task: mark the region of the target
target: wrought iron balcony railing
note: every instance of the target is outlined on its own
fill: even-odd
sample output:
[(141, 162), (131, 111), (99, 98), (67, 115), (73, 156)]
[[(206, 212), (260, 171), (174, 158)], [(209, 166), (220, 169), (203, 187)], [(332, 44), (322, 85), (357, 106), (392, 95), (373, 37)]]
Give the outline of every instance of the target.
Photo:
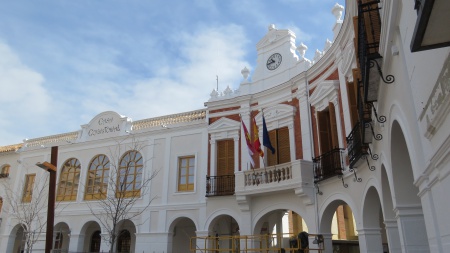
[(235, 191), (235, 175), (233, 174), (234, 175), (214, 176), (207, 176), (206, 179), (206, 197), (217, 196), (219, 196), (234, 195)]
[(7, 178), (9, 175), (9, 173), (0, 173), (0, 178)]
[(316, 183), (335, 176), (342, 176), (344, 168), (343, 162), (342, 153), (344, 149), (340, 148), (336, 148), (323, 154), (313, 159), (314, 167), (313, 166), (314, 174), (314, 182)]
[(368, 147), (368, 145), (363, 142), (363, 127), (362, 127), (360, 122), (358, 122), (350, 133), (346, 139), (347, 141), (347, 147), (349, 160), (350, 164), (350, 168), (353, 168), (354, 166), (362, 156), (367, 155)]
[(378, 100), (378, 91), (380, 79), (387, 83), (393, 83), (395, 79), (393, 75), (389, 75), (384, 78), (381, 69), (382, 61), (382, 57), (379, 53), (379, 48), (381, 29), (381, 20), (379, 12), (380, 7), (378, 6), (379, 0), (359, 0), (358, 9), (358, 35), (357, 39), (358, 43), (358, 60), (363, 84), (364, 102), (366, 103), (370, 103)]

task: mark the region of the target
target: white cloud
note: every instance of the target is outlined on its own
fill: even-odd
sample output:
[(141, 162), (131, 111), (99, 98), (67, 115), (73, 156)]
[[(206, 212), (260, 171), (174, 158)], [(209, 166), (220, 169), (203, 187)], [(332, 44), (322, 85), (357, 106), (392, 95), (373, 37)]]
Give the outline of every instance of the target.
[(0, 126), (2, 130), (0, 133), (0, 145), (4, 145), (13, 143), (20, 142), (21, 138), (20, 130), (24, 127), (29, 127), (40, 120), (42, 116), (47, 115), (50, 108), (50, 96), (44, 86), (44, 77), (39, 73), (23, 64), (15, 52), (12, 51), (8, 45), (0, 42), (0, 109), (0, 119), (1, 117)]
[[(216, 75), (219, 75), (219, 89), (224, 90), (227, 86), (237, 89), (242, 78), (240, 72), (246, 65), (249, 69), (249, 63), (245, 61), (245, 46), (248, 42), (242, 28), (236, 25), (217, 26), (203, 26), (190, 32), (182, 32), (172, 35), (172, 39), (178, 46), (178, 52), (177, 56), (167, 54), (161, 55), (170, 59), (158, 59), (160, 63), (159, 70), (154, 77), (137, 80), (129, 80), (123, 83), (101, 80), (85, 87), (84, 94), (80, 102), (84, 111), (92, 113), (89, 117), (106, 110), (112, 110), (136, 120), (163, 115), (184, 112), (203, 108), (203, 104), (208, 100), (211, 90), (216, 87)], [(85, 120), (89, 122), (90, 118)]]
[(227, 85), (237, 90), (242, 77), (239, 71), (250, 64), (244, 60), (245, 56), (244, 46), (247, 42), (242, 28), (235, 25), (217, 27), (203, 27), (191, 33), (182, 33), (173, 36), (178, 40), (180, 48), (180, 57), (185, 60), (174, 62), (170, 72), (164, 75), (139, 81), (132, 85), (132, 96), (119, 98), (118, 107), (135, 120), (143, 118), (188, 111), (203, 108), (203, 103), (208, 100), (211, 90), (216, 87), (216, 75), (219, 75), (219, 89), (224, 90)]

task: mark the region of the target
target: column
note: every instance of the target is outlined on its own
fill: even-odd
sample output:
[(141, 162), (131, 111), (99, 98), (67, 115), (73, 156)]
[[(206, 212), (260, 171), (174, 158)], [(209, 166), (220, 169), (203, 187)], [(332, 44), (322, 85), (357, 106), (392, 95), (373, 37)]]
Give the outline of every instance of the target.
[[(249, 211), (242, 211), (241, 214), (241, 219), (239, 223), (239, 231), (240, 235), (250, 235), (254, 234), (252, 230), (252, 223), (251, 212)], [(255, 244), (253, 240), (240, 239), (240, 247), (241, 251), (245, 252), (244, 250), (247, 248), (253, 248)]]
[(196, 248), (198, 251), (199, 252), (210, 252), (206, 250), (211, 246), (208, 239), (209, 234), (208, 232), (210, 231), (198, 231), (197, 229), (196, 234), (196, 238), (197, 236), (196, 243)]
[(215, 176), (216, 174), (216, 164), (217, 160), (216, 158), (217, 154), (216, 147), (216, 141), (212, 136), (210, 141), (209, 139), (210, 148), (211, 146), (210, 163), (210, 176)]
[[(295, 161), (296, 159), (296, 152), (295, 137), (294, 128), (294, 124), (293, 122), (288, 124), (289, 137), (290, 147), (290, 153), (291, 161)], [(259, 139), (262, 140), (262, 139), (263, 138)]]
[(401, 253), (402, 251), (400, 241), (399, 232), (397, 222), (397, 220), (393, 219), (385, 219), (384, 221), (387, 238), (388, 242), (389, 252), (392, 253)]
[(358, 236), (360, 251), (363, 252), (372, 253), (376, 253), (383, 252), (381, 233), (381, 228), (377, 227), (379, 228), (365, 228), (357, 230), (358, 232)]
[(110, 244), (108, 240), (109, 236), (109, 234), (107, 233), (103, 233), (102, 232), (101, 237), (100, 252), (109, 252), (110, 250)]
[(300, 114), (301, 134), (302, 138), (303, 158), (305, 160), (311, 160), (313, 155), (313, 150), (312, 152), (313, 145), (313, 141), (311, 137), (312, 135), (311, 122), (310, 107), (307, 94), (308, 90), (306, 88), (306, 83), (305, 86), (301, 85), (300, 86), (298, 91), (297, 98), (299, 101), (299, 110)]
[[(353, 127), (351, 124), (349, 106), (347, 97), (348, 97), (345, 74), (343, 67), (342, 51), (338, 51), (336, 54), (336, 60), (338, 68), (339, 84), (339, 90), (342, 100), (344, 123), (345, 128), (346, 130), (345, 135), (348, 136), (348, 135), (351, 131)], [(347, 45), (346, 50), (351, 50), (352, 46), (348, 46)]]
[(313, 243), (315, 238), (314, 237), (310, 237), (309, 244), (309, 248), (312, 249), (317, 249), (320, 247), (321, 247), (325, 250), (319, 251), (311, 251), (314, 252), (329, 253), (333, 253), (332, 238), (332, 234), (330, 233), (323, 233), (322, 235), (324, 240), (322, 244), (315, 244)]
[(337, 96), (332, 102), (335, 108), (335, 116), (337, 131), (339, 147), (344, 147), (344, 143), (342, 137), (341, 115), (340, 114), (340, 105), (338, 101), (338, 100)]
[[(234, 171), (235, 173), (239, 171), (239, 135), (233, 138), (234, 142), (234, 169), (235, 167)], [(242, 168), (243, 171), (246, 168)]]
[(71, 233), (70, 236), (69, 252), (80, 252), (84, 251), (84, 241), (85, 235), (83, 234), (75, 234)]
[[(241, 165), (242, 171), (246, 171), (248, 169), (246, 168), (251, 169), (250, 159), (248, 154), (248, 150), (245, 137), (243, 128), (241, 126), (241, 133), (240, 131), (241, 141)], [(251, 133), (250, 111), (246, 111), (248, 112), (242, 112), (241, 115), (242, 120), (245, 124), (250, 135)], [(248, 109), (250, 108), (245, 108)]]
[(404, 252), (420, 252), (422, 253), (429, 252), (429, 248), (425, 224), (423, 213), (420, 205), (416, 206), (398, 206), (393, 210), (396, 214), (397, 222), (399, 230), (400, 240), (403, 253)]

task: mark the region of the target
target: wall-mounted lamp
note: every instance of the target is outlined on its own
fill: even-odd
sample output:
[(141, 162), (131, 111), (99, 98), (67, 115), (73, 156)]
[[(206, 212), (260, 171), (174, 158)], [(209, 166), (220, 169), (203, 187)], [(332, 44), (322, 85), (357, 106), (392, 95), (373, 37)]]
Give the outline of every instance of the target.
[(56, 168), (53, 164), (47, 162), (39, 163), (40, 162), (36, 163), (36, 167), (37, 166), (49, 172), (52, 171), (56, 172), (57, 169)]

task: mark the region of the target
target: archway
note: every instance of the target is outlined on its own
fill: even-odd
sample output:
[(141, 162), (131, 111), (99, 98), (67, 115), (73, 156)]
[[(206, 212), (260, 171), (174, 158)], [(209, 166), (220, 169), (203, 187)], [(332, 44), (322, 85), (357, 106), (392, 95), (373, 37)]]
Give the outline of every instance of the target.
[(358, 236), (360, 248), (361, 251), (366, 252), (388, 252), (388, 247), (385, 226), (383, 220), (382, 210), (381, 203), (378, 192), (375, 187), (371, 186), (368, 190), (364, 199), (363, 207), (362, 212), (362, 226), (359, 230)]
[(397, 221), (396, 219), (396, 215), (394, 211), (392, 198), (391, 191), (389, 184), (388, 176), (387, 176), (385, 167), (382, 164), (381, 169), (382, 198), (383, 208), (384, 222), (388, 244), (389, 250), (390, 253), (402, 253), (400, 242), (400, 238)]
[(59, 223), (54, 226), (53, 245), (53, 249), (64, 251), (69, 249), (70, 239), (70, 231), (69, 227), (66, 223), (62, 222)]
[(304, 219), (297, 213), (295, 211), (283, 209), (277, 209), (264, 214), (256, 223), (254, 229), (253, 234), (260, 237), (255, 237), (253, 248), (265, 248), (282, 249), (294, 248), (298, 246), (297, 238), (301, 232), (308, 232), (308, 227)]
[(332, 248), (334, 250), (326, 252), (359, 252), (359, 248), (358, 233), (354, 216), (351, 208), (344, 200), (337, 199), (328, 204), (323, 213), (320, 222), (320, 233), (323, 234), (324, 240), (324, 248), (328, 249)]
[[(183, 217), (175, 220), (172, 223), (169, 230), (172, 237), (171, 240), (172, 241), (171, 245), (172, 249), (171, 252), (186, 252), (186, 249), (190, 249), (191, 245), (191, 238), (196, 237), (196, 227), (193, 221), (188, 218)], [(192, 242), (192, 247), (196, 247), (196, 242), (194, 239)]]
[(392, 125), (391, 138), (391, 158), (393, 182), (392, 186), (393, 190), (394, 210), (396, 214), (402, 248), (403, 252), (415, 251), (416, 252), (429, 252), (429, 248), (421, 201), (418, 195), (418, 189), (414, 184), (414, 180), (412, 164), (409, 151), (405, 137), (402, 129), (398, 122), (394, 121)]
[(8, 241), (7, 250), (5, 251), (15, 253), (20, 253), (24, 248), (25, 250), (25, 231), (22, 225), (18, 224), (11, 230), (10, 236)]
[(213, 219), (209, 226), (208, 230), (208, 234), (215, 238), (207, 242), (208, 248), (213, 249), (233, 249), (231, 248), (240, 249), (239, 241), (233, 241), (233, 236), (239, 236), (240, 234), (239, 225), (233, 217), (229, 215), (219, 215)]
[(115, 247), (116, 252), (125, 253), (129, 253), (134, 252), (135, 248), (136, 238), (136, 228), (134, 224), (134, 223), (129, 220), (123, 220), (117, 224), (117, 238), (114, 249)]
[(82, 244), (82, 248), (84, 252), (100, 252), (101, 236), (101, 230), (100, 226), (97, 222), (93, 221), (90, 221), (85, 224), (82, 228), (80, 232), (80, 235), (84, 238), (83, 242), (79, 242)]

